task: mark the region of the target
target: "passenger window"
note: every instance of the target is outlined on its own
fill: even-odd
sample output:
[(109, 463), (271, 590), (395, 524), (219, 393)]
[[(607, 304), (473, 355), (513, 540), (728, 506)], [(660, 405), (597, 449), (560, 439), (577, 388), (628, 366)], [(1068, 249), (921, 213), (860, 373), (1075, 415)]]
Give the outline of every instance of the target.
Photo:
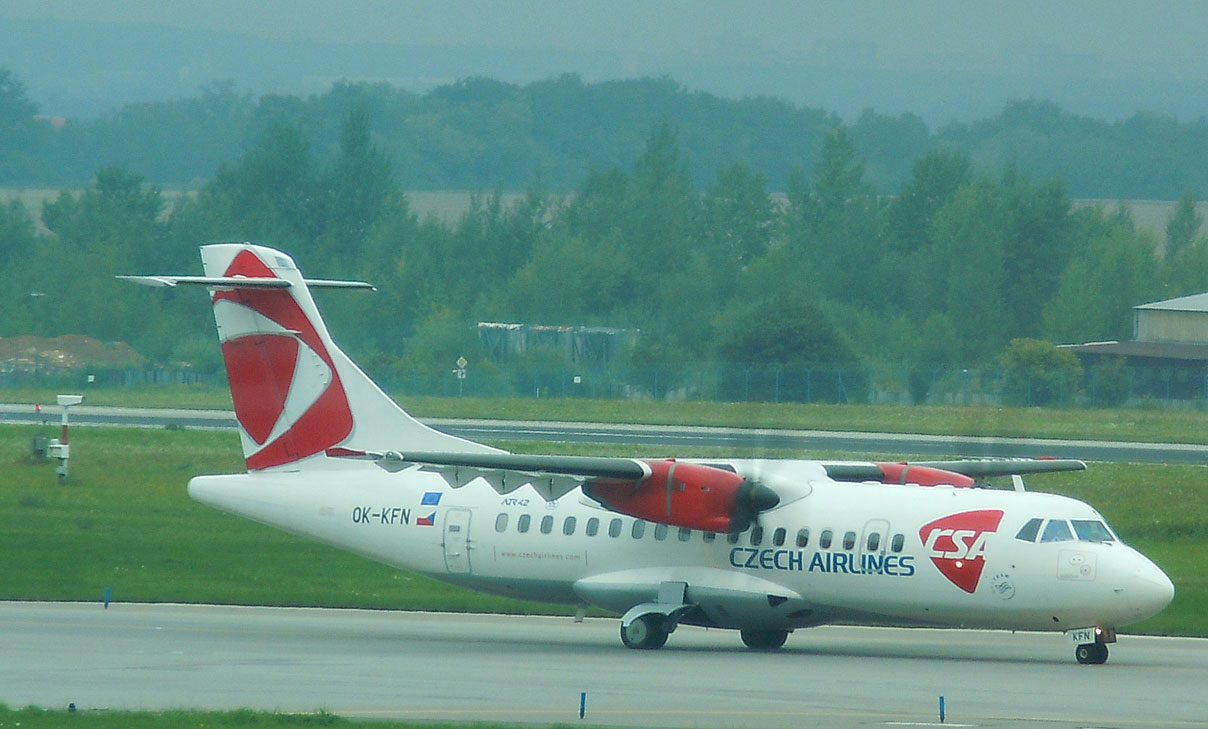
[(833, 534), (831, 529), (825, 529), (821, 534), (819, 542), (819, 547), (822, 549), (830, 549)]
[(1114, 541), (1114, 537), (1103, 522), (1092, 520), (1072, 520), (1072, 524), (1075, 532), (1079, 540), (1083, 541), (1102, 542), (1107, 542)]
[(593, 537), (597, 535), (599, 528), (599, 519), (594, 517), (588, 519), (585, 528), (586, 536)]
[(881, 534), (874, 532), (868, 535), (867, 543), (866, 545), (867, 551), (874, 552), (879, 549), (881, 538)]
[(619, 537), (623, 527), (622, 520), (618, 518), (615, 518), (610, 521), (608, 532), (609, 536), (613, 538)]
[(681, 527), (678, 532), (678, 537), (681, 542), (686, 542), (690, 540), (692, 534), (692, 530), (688, 528), (683, 528)]
[(786, 530), (783, 528), (778, 528), (774, 531), (772, 541), (774, 546), (783, 546), (786, 539)]
[(850, 550), (854, 548), (856, 541), (856, 535), (854, 531), (849, 531), (844, 534), (843, 543), (843, 548), (846, 550)]
[(751, 530), (750, 537), (750, 542), (751, 546), (759, 546), (762, 542), (764, 531), (762, 527), (756, 526)]
[(631, 534), (633, 539), (641, 539), (644, 535), (646, 522), (642, 520), (636, 520), (632, 527)]
[(660, 541), (665, 540), (668, 534), (668, 525), (664, 523), (659, 523), (655, 525), (654, 534), (655, 539)]
[(900, 533), (894, 535), (891, 541), (891, 550), (895, 553), (900, 553), (904, 547), (904, 535)]
[(550, 515), (547, 515), (542, 518), (540, 525), (540, 530), (542, 534), (550, 534), (552, 530), (554, 518)]
[(1071, 541), (1073, 538), (1068, 523), (1063, 520), (1050, 520), (1046, 525), (1041, 537), (1041, 543), (1050, 542)]
[(739, 539), (739, 533), (735, 532), (732, 532), (727, 535), (727, 542), (732, 545), (737, 543)]
[(508, 513), (499, 513), (495, 522), (495, 530), (501, 533), (506, 531), (508, 523)]
[(1016, 536), (1016, 539), (1028, 542), (1034, 542), (1036, 538), (1043, 520), (1039, 518), (1033, 518), (1026, 523), (1019, 531)]
[(517, 521), (517, 529), (519, 533), (526, 533), (529, 531), (531, 520), (531, 516), (528, 514), (521, 514)]
[(707, 531), (702, 534), (703, 541), (707, 543), (711, 543), (715, 541), (718, 533), (714, 532)]
[(796, 546), (799, 548), (805, 548), (809, 542), (809, 528), (803, 528), (798, 531), (796, 538)]
[(565, 519), (563, 526), (563, 533), (568, 536), (573, 535), (576, 528), (576, 517), (570, 516)]

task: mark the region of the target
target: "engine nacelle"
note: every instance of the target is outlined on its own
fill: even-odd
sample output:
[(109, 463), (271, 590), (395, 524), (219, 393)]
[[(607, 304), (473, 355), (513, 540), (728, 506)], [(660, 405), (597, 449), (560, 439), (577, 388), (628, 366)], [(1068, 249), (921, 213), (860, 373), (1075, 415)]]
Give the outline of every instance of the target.
[(974, 479), (966, 475), (933, 467), (913, 465), (904, 462), (890, 463), (875, 463), (883, 475), (882, 483), (915, 484), (922, 486), (950, 485), (956, 487), (973, 487), (976, 483)]
[(649, 521), (687, 528), (722, 533), (744, 531), (759, 513), (778, 504), (780, 499), (774, 491), (729, 471), (709, 466), (668, 460), (645, 461), (652, 471), (651, 476), (639, 481), (615, 481), (597, 480), (583, 485), (584, 493), (610, 510)]

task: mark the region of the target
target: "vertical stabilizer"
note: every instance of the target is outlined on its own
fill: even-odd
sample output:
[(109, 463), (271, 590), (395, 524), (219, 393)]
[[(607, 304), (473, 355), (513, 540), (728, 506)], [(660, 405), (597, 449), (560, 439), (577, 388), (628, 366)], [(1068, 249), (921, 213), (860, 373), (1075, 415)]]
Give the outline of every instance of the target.
[(377, 387), (332, 341), (303, 277), (290, 257), (276, 250), (247, 243), (222, 243), (202, 247), (205, 277), (195, 282), (211, 286), (213, 307), (247, 465), (252, 470), (304, 464), (320, 468), (328, 460), (323, 451), (336, 446), (369, 451), (406, 450), (446, 452), (491, 451), (495, 449), (438, 432), (413, 419)]

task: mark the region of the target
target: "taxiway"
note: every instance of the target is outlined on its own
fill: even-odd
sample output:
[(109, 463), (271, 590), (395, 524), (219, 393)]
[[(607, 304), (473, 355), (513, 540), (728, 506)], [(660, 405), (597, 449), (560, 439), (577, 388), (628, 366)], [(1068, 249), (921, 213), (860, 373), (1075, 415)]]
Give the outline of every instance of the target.
[[(1106, 666), (1076, 665), (1070, 644), (1059, 634), (826, 627), (796, 632), (783, 650), (764, 653), (743, 649), (735, 632), (680, 628), (662, 651), (638, 652), (620, 646), (616, 620), (415, 613), (376, 611), (169, 605), (8, 602), (0, 606), (0, 703), (60, 708), (74, 702), (79, 709), (247, 708), (296, 712), (326, 710), (346, 717), (656, 727), (873, 727), (938, 725), (938, 700), (945, 696), (947, 726), (1008, 727), (1202, 727), (1208, 714), (1208, 640), (1122, 636)], [(580, 699), (585, 692), (585, 718), (579, 719)]]

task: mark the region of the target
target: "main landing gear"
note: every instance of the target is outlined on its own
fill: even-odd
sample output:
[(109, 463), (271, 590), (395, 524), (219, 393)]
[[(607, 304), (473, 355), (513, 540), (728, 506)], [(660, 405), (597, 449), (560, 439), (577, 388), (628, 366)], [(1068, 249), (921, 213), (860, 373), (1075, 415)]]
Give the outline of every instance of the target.
[(649, 613), (637, 617), (627, 625), (622, 624), (620, 632), (622, 641), (625, 646), (632, 649), (642, 649), (651, 650), (661, 648), (666, 643), (669, 633), (665, 626), (667, 619), (662, 615)]
[(780, 630), (766, 630), (744, 629), (740, 633), (743, 643), (749, 648), (757, 650), (774, 650), (782, 647), (786, 642), (788, 635), (788, 631)]
[[(668, 619), (658, 614), (645, 614), (635, 619), (627, 625), (622, 625), (620, 632), (622, 643), (630, 649), (652, 650), (664, 647), (670, 632), (674, 631), (674, 624), (668, 631)], [(743, 643), (752, 650), (773, 650), (781, 648), (787, 640), (788, 631), (775, 630), (742, 629), (740, 633)]]
[(1078, 645), (1075, 650), (1075, 654), (1077, 661), (1081, 664), (1098, 665), (1103, 664), (1107, 661), (1109, 653), (1107, 645), (1097, 641), (1097, 642)]

